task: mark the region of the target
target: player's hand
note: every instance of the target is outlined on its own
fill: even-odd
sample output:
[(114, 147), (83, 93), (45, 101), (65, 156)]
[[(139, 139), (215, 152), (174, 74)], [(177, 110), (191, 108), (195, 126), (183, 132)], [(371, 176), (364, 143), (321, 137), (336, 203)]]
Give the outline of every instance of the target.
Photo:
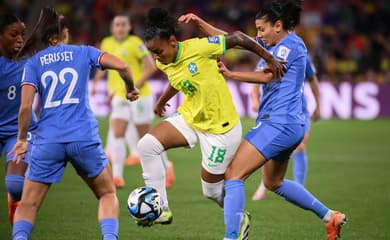
[(274, 80), (276, 80), (281, 79), (284, 75), (286, 73), (287, 69), (285, 65), (288, 62), (284, 61), (279, 61), (275, 58), (273, 57), (266, 60), (265, 60), (267, 64), (267, 68), (263, 71), (265, 72), (269, 71), (270, 72), (273, 74)]
[(15, 154), (12, 161), (16, 163), (17, 164), (24, 159), (28, 150), (28, 141), (26, 140), (18, 140), (15, 144), (11, 151), (8, 154), (8, 156), (12, 155), (13, 153)]
[(217, 62), (217, 63), (219, 70), (219, 72), (223, 74), (225, 77), (230, 78), (231, 78), (232, 74), (232, 73), (220, 59), (218, 57)]
[(320, 118), (320, 108), (317, 106), (314, 111), (311, 117), (311, 121), (315, 122), (319, 120)]
[(167, 103), (160, 103), (159, 101), (154, 109), (154, 113), (158, 116), (161, 117), (163, 117), (166, 111), (166, 107), (168, 107), (171, 105)]
[(196, 15), (192, 13), (188, 13), (188, 14), (181, 15), (178, 19), (179, 24), (180, 23), (191, 24), (198, 24), (200, 20), (200, 18)]
[(139, 94), (140, 94), (138, 89), (136, 88), (134, 88), (134, 89), (128, 92), (127, 93), (127, 99), (131, 101), (134, 101), (138, 99), (139, 98)]

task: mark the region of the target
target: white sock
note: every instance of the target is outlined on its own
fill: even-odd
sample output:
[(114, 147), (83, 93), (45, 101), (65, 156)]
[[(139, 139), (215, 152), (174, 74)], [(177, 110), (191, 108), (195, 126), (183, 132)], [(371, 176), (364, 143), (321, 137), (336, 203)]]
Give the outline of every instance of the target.
[(161, 157), (165, 171), (166, 172), (167, 170), (169, 161), (168, 158), (166, 151), (165, 151), (161, 153)]
[(328, 212), (324, 215), (325, 216), (321, 219), (326, 223), (330, 221), (332, 217), (332, 212), (333, 214), (332, 210), (328, 210)]
[(223, 208), (224, 196), (224, 180), (222, 180), (219, 182), (213, 183), (209, 183), (201, 179), (202, 185), (202, 191), (204, 196), (214, 201), (222, 208)]
[(137, 130), (134, 124), (130, 122), (129, 122), (127, 127), (126, 134), (126, 141), (131, 155), (139, 156), (139, 152), (137, 146), (137, 145), (139, 138)]
[(146, 134), (139, 140), (138, 145), (138, 149), (140, 154), (144, 180), (146, 185), (153, 187), (159, 192), (163, 200), (163, 205), (168, 208), (168, 201), (165, 183), (165, 177), (166, 173), (161, 155), (164, 150), (164, 148), (160, 142), (151, 134)]
[(123, 173), (125, 158), (125, 150), (126, 152), (124, 138), (116, 138), (114, 137), (110, 146), (112, 161), (113, 176), (116, 177), (123, 179)]

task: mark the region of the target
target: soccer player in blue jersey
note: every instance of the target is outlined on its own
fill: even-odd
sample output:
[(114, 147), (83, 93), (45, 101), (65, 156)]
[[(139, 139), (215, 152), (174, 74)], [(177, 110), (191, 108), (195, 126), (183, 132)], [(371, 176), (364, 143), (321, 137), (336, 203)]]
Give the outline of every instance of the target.
[(22, 81), (22, 98), (19, 113), (18, 138), (17, 142), (12, 150), (16, 154), (13, 160), (17, 165), (27, 152), (27, 131), (31, 118), (31, 108), (35, 92), (38, 92), (41, 98), (40, 109), (40, 117), (31, 152), (31, 161), (27, 172), (22, 199), (16, 211), (12, 235), (15, 240), (29, 239), (39, 209), (52, 183), (60, 181), (67, 163), (70, 162), (79, 174), (92, 190), (99, 201), (98, 218), (102, 232), (102, 240), (113, 240), (118, 239), (118, 224), (119, 205), (111, 171), (98, 134), (98, 125), (90, 108), (87, 89), (90, 70), (96, 67), (117, 70), (126, 83), (129, 100), (134, 100), (138, 99), (138, 90), (134, 88), (128, 65), (116, 57), (89, 46), (64, 45), (68, 38), (68, 31), (63, 18), (53, 8), (43, 8), (38, 21), (31, 36), (18, 54), (29, 57), (25, 65)]
[[(302, 104), (302, 110), (305, 116), (305, 132), (304, 137), (302, 141), (294, 151), (294, 156), (293, 171), (294, 181), (300, 184), (304, 185), (306, 179), (307, 173), (308, 164), (306, 150), (306, 145), (309, 138), (310, 128), (310, 121), (317, 121), (320, 116), (320, 100), (319, 85), (318, 80), (316, 75), (316, 71), (314, 66), (309, 55), (306, 55), (306, 62), (305, 79), (309, 82), (316, 104), (316, 106), (311, 117), (308, 108), (306, 99), (303, 95)], [(265, 198), (267, 193), (267, 191), (262, 180), (258, 187), (253, 195), (252, 200), (261, 200)], [(253, 102), (253, 108), (258, 110), (260, 103), (260, 90), (259, 92), (260, 85), (257, 84), (253, 86), (251, 95), (254, 97)], [(257, 68), (257, 70), (261, 71), (264, 69), (265, 65), (264, 61), (259, 61)], [(258, 41), (262, 41), (259, 38)]]
[[(5, 182), (8, 195), (8, 213), (11, 225), (13, 223), (13, 219), (16, 208), (21, 198), (24, 181), (24, 177), (28, 164), (28, 158), (25, 158), (20, 164), (16, 164), (11, 161), (14, 156), (8, 154), (16, 142), (17, 138), (18, 119), (18, 112), (21, 100), (20, 87), (23, 70), (26, 60), (22, 59), (17, 62), (15, 58), (17, 54), (24, 42), (25, 24), (17, 17), (10, 14), (0, 15), (0, 99), (2, 99), (0, 102), (0, 157), (2, 154), (3, 148), (6, 161), (6, 171)], [(28, 140), (30, 140), (33, 131), (36, 127), (36, 118), (34, 114), (28, 130)]]
[[(256, 22), (260, 43), (279, 60), (286, 61), (287, 72), (280, 80), (274, 81), (266, 66), (262, 71), (250, 72), (232, 72), (220, 61), (219, 68), (226, 78), (244, 82), (263, 83), (263, 96), (255, 126), (247, 133), (231, 163), (228, 167), (225, 174), (225, 189), (224, 210), (226, 230), (224, 239), (248, 239), (250, 216), (244, 211), (245, 201), (244, 182), (254, 171), (263, 166), (264, 181), (267, 188), (294, 204), (302, 208), (313, 212), (326, 223), (327, 239), (333, 240), (339, 237), (341, 225), (346, 222), (345, 214), (331, 210), (318, 200), (300, 184), (290, 180), (284, 179), (290, 156), (303, 139), (305, 130), (305, 116), (302, 110), (303, 88), (303, 82), (305, 78), (307, 51), (304, 43), (292, 30), (299, 22), (299, 17), (302, 1), (296, 0), (278, 1), (267, 2), (264, 7), (259, 13)], [(196, 23), (204, 33), (220, 34), (220, 30), (207, 23), (193, 14), (180, 16), (179, 21), (187, 23)]]
[(343, 213), (331, 210), (318, 200), (308, 191), (302, 185), (284, 178), (287, 168), (290, 155), (303, 139), (305, 119), (302, 109), (303, 82), (305, 78), (306, 60), (307, 50), (301, 38), (291, 31), (299, 22), (299, 17), (302, 5), (302, 0), (290, 0), (286, 1), (275, 1), (269, 2), (260, 10), (259, 15), (258, 35), (275, 57), (286, 61), (287, 73), (278, 81), (272, 81), (272, 74), (269, 74), (266, 68), (262, 71), (254, 72), (230, 72), (222, 62), (219, 63), (220, 70), (226, 77), (239, 81), (263, 83), (263, 96), (255, 126), (246, 135), (225, 174), (225, 202), (224, 212), (226, 229), (225, 234), (225, 239), (241, 239), (248, 235), (249, 218), (244, 213), (245, 197), (244, 182), (257, 168), (264, 167), (264, 182), (266, 187), (295, 205), (313, 212), (325, 222), (328, 240), (333, 240), (339, 237), (341, 225), (346, 222), (346, 217)]

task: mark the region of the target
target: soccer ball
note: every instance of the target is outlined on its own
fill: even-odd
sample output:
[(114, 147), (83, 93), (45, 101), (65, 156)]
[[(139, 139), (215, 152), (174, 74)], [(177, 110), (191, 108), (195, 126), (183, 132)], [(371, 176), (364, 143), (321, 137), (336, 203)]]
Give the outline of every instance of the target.
[(144, 187), (139, 187), (135, 189), (129, 194), (128, 201), (128, 211), (131, 217), (137, 221), (144, 220), (148, 220), (153, 221), (158, 218), (161, 214), (162, 210), (162, 200), (160, 195), (157, 190), (149, 186), (142, 186)]

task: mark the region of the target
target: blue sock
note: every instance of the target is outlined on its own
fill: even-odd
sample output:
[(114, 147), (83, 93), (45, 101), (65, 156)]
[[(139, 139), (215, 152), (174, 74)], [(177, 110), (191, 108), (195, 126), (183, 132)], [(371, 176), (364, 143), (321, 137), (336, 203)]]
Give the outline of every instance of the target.
[(6, 176), (5, 177), (5, 181), (6, 187), (12, 201), (15, 202), (19, 201), (21, 198), (22, 193), (23, 189), (24, 181), (24, 176), (14, 175), (8, 175)]
[(304, 186), (307, 174), (307, 165), (308, 165), (306, 152), (304, 151), (302, 152), (296, 152), (294, 155), (293, 173), (294, 177), (294, 181)]
[(29, 222), (24, 220), (19, 220), (21, 221), (16, 221), (13, 226), (12, 233), (12, 239), (17, 240), (28, 240), (32, 231), (33, 227), (33, 224)]
[(116, 240), (118, 239), (118, 235), (119, 225), (118, 219), (110, 218), (105, 218), (100, 221), (100, 225), (102, 232), (103, 240)]
[(225, 237), (234, 239), (238, 237), (240, 233), (240, 228), (241, 220), (243, 213), (245, 202), (244, 181), (240, 180), (229, 180), (225, 182), (225, 187), (224, 210), (224, 217), (226, 229), (225, 232)]
[(322, 219), (329, 209), (319, 201), (308, 191), (301, 185), (295, 182), (290, 180), (284, 179), (282, 185), (274, 192), (283, 197), (288, 201), (304, 209), (309, 210), (313, 212)]

